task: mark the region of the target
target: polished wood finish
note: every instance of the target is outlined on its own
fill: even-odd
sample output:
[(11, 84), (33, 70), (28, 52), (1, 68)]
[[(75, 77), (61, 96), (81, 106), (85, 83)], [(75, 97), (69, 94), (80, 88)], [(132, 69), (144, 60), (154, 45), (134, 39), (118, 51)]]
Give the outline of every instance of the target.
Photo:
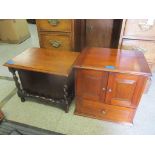
[[(43, 41), (39, 44), (42, 45), (40, 46), (48, 49), (50, 49), (57, 50), (55, 49), (64, 50), (72, 50), (71, 45), (71, 35), (67, 35), (62, 33), (58, 33), (54, 34), (49, 33), (47, 34), (40, 34), (40, 39)], [(56, 41), (61, 43), (60, 44), (59, 47), (55, 47), (53, 43)]]
[[(62, 19), (39, 19), (37, 20), (36, 20), (38, 32), (40, 44), (40, 47), (43, 48), (55, 49), (59, 51), (67, 50), (72, 51), (81, 51), (81, 20)], [(59, 42), (61, 43), (57, 46), (52, 46), (50, 42), (52, 41)], [(53, 20), (56, 20), (56, 23), (53, 24)]]
[(47, 20), (49, 19), (44, 19), (46, 20), (37, 20), (37, 24), (39, 31), (54, 31), (58, 32), (56, 31), (70, 32), (72, 31), (72, 27), (71, 23), (72, 25), (72, 20), (63, 19), (59, 19), (59, 23), (56, 25), (49, 24), (51, 23)]
[(153, 23), (149, 23), (146, 19), (130, 19), (126, 20), (127, 19), (123, 20), (122, 28), (120, 38), (119, 44), (119, 48), (124, 49), (128, 49), (134, 51), (132, 50), (143, 52), (145, 56), (151, 70), (153, 73), (155, 70), (155, 57), (154, 52), (155, 44), (154, 46), (155, 40), (155, 26), (153, 21)]
[(77, 79), (77, 83), (78, 83), (81, 85), (77, 85), (76, 92), (77, 90), (77, 94), (76, 95), (81, 97), (84, 98), (98, 101), (98, 99), (99, 101), (101, 97), (103, 101), (105, 97), (105, 91), (101, 92), (101, 89), (106, 88), (108, 76), (106, 72), (100, 72), (102, 71), (97, 72), (93, 70), (83, 70), (81, 71), (77, 71), (76, 77)]
[[(145, 59), (143, 54), (141, 52), (137, 51), (126, 50), (105, 48), (87, 48), (83, 50), (78, 59), (78, 60), (75, 65), (76, 68), (81, 68), (97, 70), (114, 72), (134, 74), (141, 75), (151, 75), (149, 67)], [(113, 69), (109, 69), (105, 67), (110, 65), (116, 67)]]
[(4, 66), (7, 66), (12, 74), (17, 88), (17, 93), (23, 103), (27, 97), (28, 98), (32, 97), (42, 101), (51, 102), (49, 103), (59, 104), (63, 107), (66, 112), (68, 112), (69, 108), (69, 106), (74, 96), (74, 73), (72, 69), (73, 66), (76, 59), (79, 55), (79, 52), (63, 51), (59, 52), (57, 51), (46, 49), (34, 48), (30, 48), (32, 49), (28, 49), (19, 55), (5, 63)]
[(106, 19), (99, 20), (95, 19), (88, 19), (90, 20), (86, 20), (86, 43), (87, 47), (110, 47), (111, 43), (112, 34), (113, 24), (113, 20), (111, 19), (108, 20)]
[(76, 107), (75, 114), (88, 117), (104, 120), (116, 122), (123, 123), (132, 123), (134, 115), (135, 115), (135, 109), (118, 106), (115, 106), (91, 100), (84, 99), (80, 98), (76, 98), (76, 103), (77, 101)]
[(82, 46), (83, 48), (88, 47), (100, 47), (117, 48), (118, 46), (118, 44), (121, 27), (122, 20), (118, 19), (112, 20), (114, 19), (85, 19), (87, 20), (82, 20), (81, 23), (82, 39), (81, 37), (82, 42)]
[(58, 52), (56, 50), (52, 50), (40, 48), (30, 48), (32, 49), (28, 49), (14, 58), (12, 59), (14, 63), (14, 64), (5, 63), (4, 66), (10, 67), (13, 68), (26, 70), (40, 72), (44, 73), (60, 75), (64, 76), (68, 76), (70, 74), (71, 70), (71, 65), (72, 67), (76, 59), (79, 55), (79, 53), (75, 52), (70, 52), (66, 51)]
[(108, 103), (112, 105), (122, 106), (132, 108), (136, 108), (139, 102), (139, 98), (140, 98), (143, 92), (144, 87), (147, 79), (146, 78), (146, 77), (136, 75), (128, 74), (113, 73), (109, 73), (109, 76), (107, 88), (106, 101), (104, 102)]
[[(134, 115), (140, 100), (145, 88), (147, 81), (151, 77), (151, 72), (147, 63), (142, 53), (135, 51), (127, 51), (118, 49), (98, 48), (86, 48), (78, 58), (74, 66), (76, 73), (76, 105), (75, 114), (82, 115), (95, 118), (109, 120), (119, 122), (125, 122), (132, 123), (133, 121)], [(113, 69), (109, 69), (105, 67), (110, 65), (116, 67)]]

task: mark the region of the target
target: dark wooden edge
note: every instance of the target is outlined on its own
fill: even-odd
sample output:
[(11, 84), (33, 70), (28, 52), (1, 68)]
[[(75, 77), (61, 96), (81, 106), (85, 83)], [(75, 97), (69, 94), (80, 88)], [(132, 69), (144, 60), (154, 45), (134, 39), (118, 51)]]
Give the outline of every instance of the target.
[(122, 41), (124, 33), (126, 23), (127, 19), (123, 19), (121, 31), (120, 36), (118, 48), (121, 48), (122, 45)]

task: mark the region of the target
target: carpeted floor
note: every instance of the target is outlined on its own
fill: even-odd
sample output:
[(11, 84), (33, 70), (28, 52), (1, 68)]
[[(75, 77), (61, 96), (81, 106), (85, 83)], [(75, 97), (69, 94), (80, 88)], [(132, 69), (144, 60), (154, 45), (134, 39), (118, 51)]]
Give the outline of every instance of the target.
[[(53, 106), (43, 105), (45, 104), (40, 104), (34, 101), (29, 100), (23, 103), (16, 94), (16, 90), (13, 81), (9, 78), (0, 78), (0, 86), (2, 86), (0, 94), (0, 104), (5, 115), (6, 119), (24, 124), (56, 132), (64, 134), (72, 134), (70, 135), (77, 134), (88, 135), (93, 134), (97, 135), (106, 134), (115, 134), (120, 135), (125, 134), (129, 135), (134, 134), (155, 134), (155, 100), (154, 96), (155, 92), (155, 75), (154, 73), (152, 84), (148, 94), (144, 94), (141, 101), (135, 117), (133, 126), (123, 125), (115, 123), (93, 119), (85, 117), (74, 115), (75, 101), (73, 101), (70, 108), (69, 113), (66, 113), (62, 110)], [(0, 44), (0, 62), (1, 64), (5, 61), (9, 59), (14, 55), (14, 56), (21, 52), (26, 48), (34, 46), (34, 47), (38, 47), (38, 40), (36, 32), (36, 28), (35, 25), (29, 25), (31, 33), (31, 38), (19, 45), (14, 45)], [(11, 75), (5, 67), (0, 66), (0, 77), (11, 77)]]
[(9, 121), (7, 120), (3, 120), (0, 124), (0, 135), (62, 135), (62, 134), (55, 132), (50, 131), (38, 128), (28, 125), (23, 124), (16, 122)]

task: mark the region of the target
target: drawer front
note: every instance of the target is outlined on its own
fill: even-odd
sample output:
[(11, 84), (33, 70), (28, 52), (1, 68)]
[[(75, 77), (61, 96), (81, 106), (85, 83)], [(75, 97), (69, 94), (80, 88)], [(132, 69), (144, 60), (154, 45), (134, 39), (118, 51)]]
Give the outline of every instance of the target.
[(46, 48), (58, 50), (72, 50), (71, 43), (71, 35), (63, 34), (40, 34), (40, 45), (42, 48)]
[(131, 123), (133, 122), (133, 118), (135, 113), (135, 109), (128, 108), (116, 106), (104, 104), (102, 103), (89, 100), (85, 100), (80, 98), (77, 98), (76, 102), (76, 107), (75, 114), (86, 116), (103, 120), (108, 120), (116, 122), (125, 123)]
[(155, 62), (155, 41), (147, 41), (137, 40), (123, 39), (122, 43), (122, 47), (121, 48), (125, 49), (134, 50), (141, 51), (145, 56), (147, 61), (151, 63), (151, 62)]
[(42, 31), (58, 31), (67, 32), (71, 32), (72, 26), (72, 20), (62, 19), (56, 19), (58, 20), (54, 19), (47, 19), (43, 20), (37, 20), (37, 25), (39, 30)]
[(124, 34), (125, 36), (129, 36), (144, 37), (155, 37), (155, 26), (154, 21), (150, 21), (146, 19), (139, 19), (135, 20), (133, 19), (129, 19), (131, 20), (127, 20), (126, 23)]

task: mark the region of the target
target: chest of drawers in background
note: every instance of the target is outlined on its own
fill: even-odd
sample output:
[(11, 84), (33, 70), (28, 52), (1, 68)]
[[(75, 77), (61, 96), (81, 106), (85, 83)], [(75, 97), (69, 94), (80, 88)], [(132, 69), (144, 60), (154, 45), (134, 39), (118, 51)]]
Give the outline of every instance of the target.
[(37, 19), (36, 22), (38, 31), (40, 46), (42, 48), (56, 49), (60, 51), (60, 50), (79, 51), (81, 50), (81, 20), (62, 19)]
[(138, 19), (128, 19), (130, 20), (124, 19), (126, 20), (123, 20), (122, 28), (120, 38), (119, 44), (119, 48), (138, 51), (142, 52), (144, 54), (147, 61), (152, 72), (154, 72), (155, 70), (155, 27), (154, 20)]

